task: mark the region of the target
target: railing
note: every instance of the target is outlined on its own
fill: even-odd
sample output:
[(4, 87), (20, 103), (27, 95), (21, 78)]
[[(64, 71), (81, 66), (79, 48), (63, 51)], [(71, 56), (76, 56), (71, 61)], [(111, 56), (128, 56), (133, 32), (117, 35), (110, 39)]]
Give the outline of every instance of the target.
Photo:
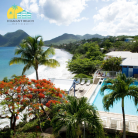
[(107, 71), (99, 70), (98, 72), (94, 72), (97, 74), (93, 74), (96, 76), (94, 76), (95, 78), (98, 77), (116, 77), (117, 74), (122, 72), (111, 71)]
[[(117, 130), (123, 130), (123, 119), (121, 118), (115, 118), (111, 117), (101, 116), (100, 119), (101, 117), (103, 127), (106, 128)], [(126, 119), (126, 131), (136, 133), (138, 133), (138, 121), (129, 119)]]
[(93, 81), (94, 80), (90, 78), (78, 78), (74, 77), (74, 78), (77, 83), (78, 79), (80, 79), (80, 83), (82, 80), (85, 80), (85, 84), (89, 79), (91, 84)]

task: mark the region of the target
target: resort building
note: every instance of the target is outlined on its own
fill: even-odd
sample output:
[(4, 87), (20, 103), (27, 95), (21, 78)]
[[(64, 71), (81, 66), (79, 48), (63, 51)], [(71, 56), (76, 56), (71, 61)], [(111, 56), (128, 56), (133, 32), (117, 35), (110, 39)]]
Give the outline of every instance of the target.
[(31, 19), (31, 13), (28, 12), (24, 10), (21, 12), (17, 13), (17, 19)]
[(138, 77), (138, 53), (133, 53), (129, 51), (114, 51), (107, 53), (105, 58), (104, 58), (105, 60), (109, 58), (110, 57), (120, 57), (122, 58), (122, 62), (120, 66), (122, 66), (122, 73), (126, 73), (124, 74), (128, 77)]
[(125, 42), (132, 42), (133, 38), (125, 38)]

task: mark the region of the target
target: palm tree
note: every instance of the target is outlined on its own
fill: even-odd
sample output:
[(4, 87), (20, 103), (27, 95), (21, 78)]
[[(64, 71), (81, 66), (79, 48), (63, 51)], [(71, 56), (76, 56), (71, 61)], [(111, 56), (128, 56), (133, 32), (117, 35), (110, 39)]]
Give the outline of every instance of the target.
[(65, 103), (55, 105), (53, 108), (54, 116), (52, 120), (52, 125), (54, 130), (54, 134), (58, 136), (58, 132), (62, 129), (60, 128), (65, 127), (66, 129), (66, 134), (67, 138), (76, 138), (82, 135), (83, 122), (85, 124), (85, 128), (92, 132), (93, 136), (96, 138), (103, 138), (104, 136), (103, 129), (101, 123), (101, 121), (94, 106), (88, 104), (87, 102), (87, 98), (83, 97), (79, 99), (77, 99), (74, 97), (69, 96), (67, 97), (68, 103), (64, 104)]
[[(12, 58), (10, 62), (9, 63), (10, 65), (14, 64), (18, 64), (21, 63), (25, 64), (24, 69), (23, 67), (22, 75), (24, 74), (26, 70), (27, 70), (31, 67), (33, 67), (35, 69), (36, 73), (36, 77), (37, 81), (39, 79), (38, 76), (38, 65), (45, 65), (50, 67), (54, 67), (52, 68), (59, 66), (59, 62), (54, 59), (49, 59), (49, 55), (53, 55), (55, 54), (55, 50), (52, 47), (48, 48), (45, 52), (42, 47), (44, 44), (43, 40), (41, 36), (31, 37), (29, 35), (29, 37), (22, 41), (22, 43), (17, 47), (15, 51), (15, 55), (20, 55), (21, 53), (21, 57), (16, 57)], [(40, 38), (41, 38), (39, 42), (38, 39)]]
[(138, 101), (138, 87), (134, 85), (130, 85), (134, 83), (135, 79), (131, 78), (127, 78), (125, 74), (119, 74), (118, 73), (117, 78), (113, 79), (107, 79), (104, 81), (105, 85), (101, 88), (101, 92), (103, 95), (104, 90), (108, 89), (112, 90), (110, 91), (112, 92), (104, 96), (103, 101), (104, 109), (108, 111), (109, 111), (109, 107), (112, 107), (115, 101), (119, 101), (120, 99), (122, 102), (122, 106), (121, 104), (122, 108), (123, 122), (123, 138), (126, 138), (125, 118), (124, 103), (124, 99), (126, 96), (132, 98), (133, 98), (135, 105), (137, 105)]
[(12, 7), (14, 10), (14, 20), (15, 18), (15, 10), (18, 9), (18, 6), (14, 4)]

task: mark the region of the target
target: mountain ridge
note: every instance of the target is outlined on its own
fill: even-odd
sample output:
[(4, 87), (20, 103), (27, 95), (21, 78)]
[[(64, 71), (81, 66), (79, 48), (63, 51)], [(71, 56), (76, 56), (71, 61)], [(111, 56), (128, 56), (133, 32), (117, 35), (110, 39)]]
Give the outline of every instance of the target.
[(29, 36), (25, 31), (21, 30), (18, 30), (14, 32), (9, 32), (4, 35), (0, 35), (0, 46), (16, 46), (20, 44), (22, 40), (28, 37)]
[[(106, 37), (107, 36), (103, 36), (98, 34), (90, 35), (92, 34), (78, 35), (70, 34), (64, 33), (64, 34), (54, 38), (50, 40), (49, 40), (43, 42), (47, 45), (54, 44), (58, 44), (59, 45), (60, 44), (73, 42), (78, 41), (85, 39), (97, 38), (101, 38), (101, 39)], [(64, 43), (63, 41), (64, 39)]]
[[(47, 45), (56, 44), (54, 45), (59, 45), (65, 43), (63, 44), (68, 43), (78, 41), (85, 39), (98, 38), (102, 38), (106, 37), (98, 34), (92, 34), (94, 35), (89, 34), (81, 35), (77, 35), (65, 33), (61, 35), (54, 38), (50, 40), (44, 41), (44, 44)], [(0, 47), (5, 46), (16, 46), (20, 44), (22, 40), (29, 36), (25, 31), (21, 30), (18, 30), (14, 32), (9, 32), (4, 35), (1, 35), (0, 33)]]

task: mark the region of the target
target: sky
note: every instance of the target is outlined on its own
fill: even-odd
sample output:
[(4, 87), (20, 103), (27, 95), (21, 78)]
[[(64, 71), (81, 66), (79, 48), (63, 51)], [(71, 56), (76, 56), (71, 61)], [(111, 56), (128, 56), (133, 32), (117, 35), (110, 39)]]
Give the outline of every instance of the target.
[[(1, 0), (0, 9), (0, 35), (4, 35), (8, 32), (13, 32), (19, 29), (23, 30), (31, 36), (41, 35), (44, 40), (49, 40), (65, 33), (78, 35), (91, 34), (110, 35), (114, 36), (121, 35), (138, 35), (138, 0)], [(21, 7), (32, 14), (32, 18), (34, 21), (34, 23), (30, 25), (9, 25), (7, 22), (7, 12), (10, 7), (15, 4)]]

